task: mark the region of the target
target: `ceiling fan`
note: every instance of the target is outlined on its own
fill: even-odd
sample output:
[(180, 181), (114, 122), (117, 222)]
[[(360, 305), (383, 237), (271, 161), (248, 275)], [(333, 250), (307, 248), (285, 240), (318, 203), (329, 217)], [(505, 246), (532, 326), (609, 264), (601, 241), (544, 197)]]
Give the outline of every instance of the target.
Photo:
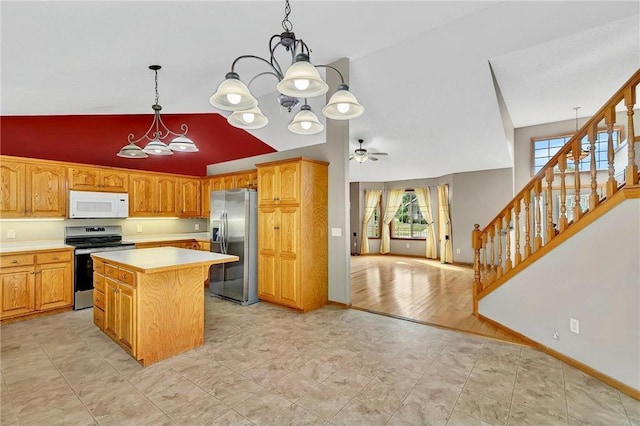
[(364, 141), (363, 139), (358, 139), (358, 142), (361, 146), (353, 152), (355, 153), (349, 156), (349, 160), (355, 159), (357, 162), (362, 163), (369, 159), (372, 161), (378, 161), (377, 156), (385, 156), (389, 153), (373, 152), (369, 152), (365, 149), (361, 147)]

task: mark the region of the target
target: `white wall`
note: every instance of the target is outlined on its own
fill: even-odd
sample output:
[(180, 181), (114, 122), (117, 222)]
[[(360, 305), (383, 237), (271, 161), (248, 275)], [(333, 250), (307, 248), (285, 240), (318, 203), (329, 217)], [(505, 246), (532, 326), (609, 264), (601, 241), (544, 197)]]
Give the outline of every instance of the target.
[[(452, 183), (453, 193), (451, 200), (452, 235), (454, 260), (458, 262), (472, 263), (474, 256), (471, 244), (471, 234), (474, 224), (480, 224), (481, 228), (487, 225), (513, 197), (513, 172), (511, 168), (489, 170), (454, 174)], [(460, 249), (460, 255), (456, 251)]]
[[(534, 340), (640, 391), (640, 200), (634, 199), (624, 202), (515, 276), (508, 283), (481, 300), (479, 306), (479, 313)], [(579, 319), (580, 335), (575, 335), (569, 331), (569, 318)], [(556, 329), (559, 333), (559, 340), (551, 337)]]

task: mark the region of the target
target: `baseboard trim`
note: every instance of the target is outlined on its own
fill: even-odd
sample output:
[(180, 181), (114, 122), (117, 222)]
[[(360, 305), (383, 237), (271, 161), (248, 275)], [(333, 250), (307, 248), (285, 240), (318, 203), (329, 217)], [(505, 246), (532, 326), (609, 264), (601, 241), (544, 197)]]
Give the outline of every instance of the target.
[(353, 308), (352, 307), (351, 303), (348, 303), (348, 304), (340, 302), (330, 300), (326, 303), (329, 305), (331, 305), (347, 309)]
[(57, 314), (73, 310), (73, 306), (66, 307), (58, 308), (47, 311), (43, 311), (25, 314), (20, 316), (5, 318), (0, 321), (0, 325), (3, 325), (22, 321), (36, 318), (46, 316)]
[(595, 378), (625, 394), (637, 400), (640, 400), (640, 390), (631, 387), (586, 365), (579, 361), (565, 355), (555, 350), (537, 342), (495, 321), (478, 313), (478, 317), (508, 333), (515, 335), (529, 343), (534, 347), (585, 373)]

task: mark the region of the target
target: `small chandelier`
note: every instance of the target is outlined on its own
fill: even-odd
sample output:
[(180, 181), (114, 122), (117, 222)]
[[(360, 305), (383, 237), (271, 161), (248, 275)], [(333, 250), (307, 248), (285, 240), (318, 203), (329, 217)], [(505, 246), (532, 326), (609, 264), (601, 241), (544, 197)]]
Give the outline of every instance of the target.
[[(129, 143), (118, 152), (117, 156), (127, 158), (146, 158), (150, 155), (156, 155), (160, 156), (173, 155), (174, 151), (181, 152), (198, 152), (199, 150), (196, 146), (193, 141), (186, 137), (188, 130), (187, 124), (181, 124), (181, 129), (183, 133), (176, 133), (170, 130), (163, 121), (160, 114), (162, 108), (159, 104), (158, 83), (158, 71), (162, 67), (159, 65), (150, 65), (149, 68), (155, 72), (155, 102), (152, 106), (154, 113), (154, 118), (149, 128), (141, 138), (134, 140), (134, 134), (131, 132), (128, 136)], [(162, 140), (168, 137), (170, 134), (176, 137), (167, 145)], [(136, 144), (143, 140), (144, 139), (149, 141), (145, 148), (141, 148)]]
[[(578, 157), (578, 161), (582, 161), (583, 160), (588, 156), (589, 156), (591, 152), (589, 148), (587, 147), (581, 146), (581, 152), (580, 152)], [(578, 122), (578, 112), (581, 107), (578, 106), (573, 108), (575, 111), (575, 129), (576, 127), (575, 134), (577, 135), (579, 129)], [(568, 160), (572, 160), (574, 159), (573, 152), (570, 152), (566, 154), (567, 161)]]
[[(279, 93), (278, 102), (290, 112), (304, 99), (304, 104), (287, 127), (291, 132), (299, 134), (316, 134), (325, 129), (307, 103), (307, 98), (325, 95), (329, 88), (318, 72), (317, 68), (325, 68), (335, 70), (341, 78), (341, 83), (322, 111), (325, 117), (336, 120), (347, 120), (359, 117), (365, 110), (349, 90), (349, 86), (345, 84), (343, 74), (337, 69), (328, 65), (313, 65), (310, 61), (311, 50), (303, 40), (296, 38), (289, 17), (291, 10), (289, 0), (286, 0), (284, 18), (281, 24), (284, 32), (272, 36), (269, 43), (270, 58), (266, 59), (253, 55), (241, 55), (232, 62), (231, 70), (225, 77), (209, 100), (212, 106), (222, 110), (233, 112), (228, 118), (229, 125), (245, 129), (258, 129), (268, 125), (268, 119), (258, 107), (258, 101), (250, 92), (248, 86), (258, 77), (265, 75), (273, 75), (278, 81), (276, 88)], [(246, 86), (235, 71), (235, 67), (239, 60), (248, 58), (255, 59), (267, 64), (268, 70), (255, 75)], [(285, 71), (275, 56), (275, 51), (281, 45), (291, 56), (291, 65)]]

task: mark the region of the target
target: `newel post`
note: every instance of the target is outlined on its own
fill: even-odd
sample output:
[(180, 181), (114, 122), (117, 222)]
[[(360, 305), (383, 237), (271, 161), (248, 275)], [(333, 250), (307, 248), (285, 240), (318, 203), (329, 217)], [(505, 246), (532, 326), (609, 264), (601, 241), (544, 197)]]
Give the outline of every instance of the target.
[(474, 224), (474, 229), (471, 236), (472, 246), (474, 253), (474, 271), (473, 294), (473, 314), (478, 317), (478, 293), (482, 290), (480, 264), (480, 252), (482, 245), (481, 233), (479, 224)]

